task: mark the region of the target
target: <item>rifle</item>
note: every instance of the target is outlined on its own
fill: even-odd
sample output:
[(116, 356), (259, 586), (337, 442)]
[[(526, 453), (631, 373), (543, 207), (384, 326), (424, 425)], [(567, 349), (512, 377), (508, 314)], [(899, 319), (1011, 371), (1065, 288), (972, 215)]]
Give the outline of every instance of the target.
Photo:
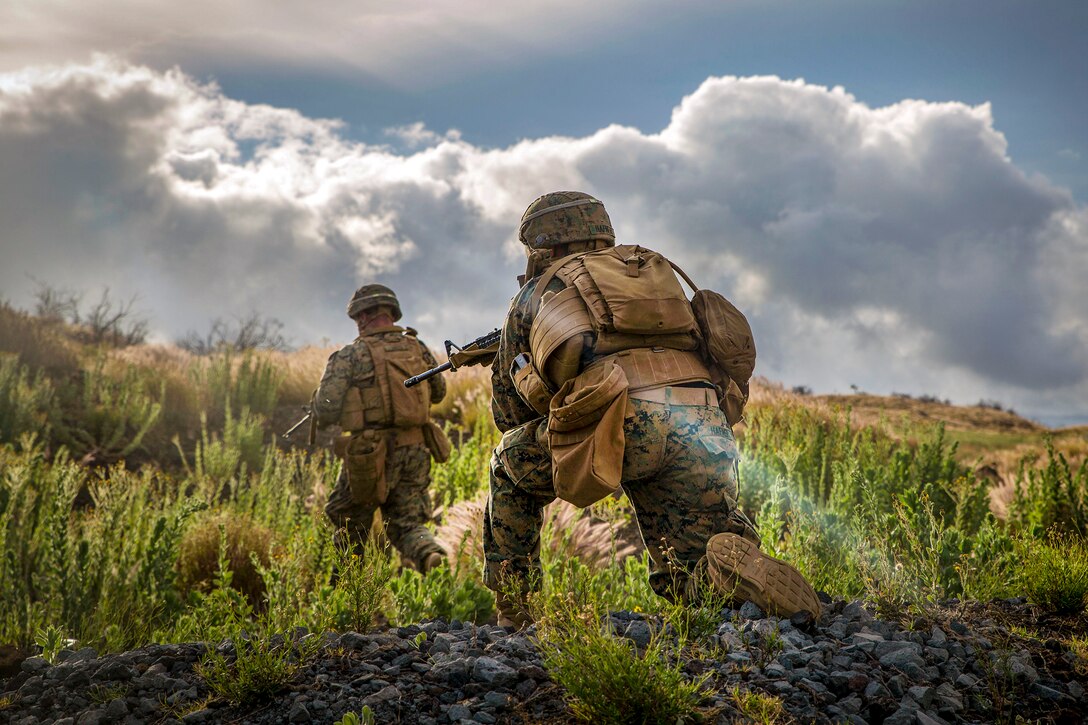
[(304, 406), (301, 408), (306, 411), (305, 415), (282, 434), (282, 438), (287, 439), (300, 427), (308, 422), (310, 423), (309, 436), (308, 441), (309, 445), (314, 445), (316, 438), (316, 417), (313, 412), (312, 406)]
[(462, 347), (457, 346), (450, 340), (445, 340), (445, 348), (448, 361), (405, 380), (404, 387), (412, 387), (444, 371), (456, 369), (467, 366), (491, 364), (498, 351), (499, 340), (501, 335), (501, 330), (497, 328), (491, 332), (473, 340)]

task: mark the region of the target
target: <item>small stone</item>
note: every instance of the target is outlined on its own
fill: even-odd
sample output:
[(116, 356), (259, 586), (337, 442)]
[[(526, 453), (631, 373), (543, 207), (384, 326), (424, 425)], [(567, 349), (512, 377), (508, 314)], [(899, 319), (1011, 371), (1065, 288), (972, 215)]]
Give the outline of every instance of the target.
[(1085, 692), (1083, 687), (1078, 681), (1071, 681), (1065, 686), (1071, 696), (1078, 700), (1082, 698)]
[(105, 710), (105, 716), (112, 721), (117, 721), (122, 719), (128, 714), (129, 710), (126, 700), (122, 697), (117, 697), (110, 701)]
[(929, 708), (933, 701), (935, 692), (934, 688), (923, 686), (913, 686), (908, 688), (907, 695), (920, 704), (922, 708)]
[(1031, 692), (1045, 700), (1057, 704), (1064, 704), (1071, 700), (1069, 696), (1052, 688), (1043, 685), (1035, 682), (1031, 687)]
[(635, 643), (638, 647), (643, 648), (648, 647), (652, 633), (649, 624), (642, 620), (634, 620), (629, 622), (623, 634), (623, 636)]
[(501, 710), (510, 706), (512, 699), (508, 694), (492, 691), (490, 691), (484, 695), (484, 701), (486, 704)]
[(792, 626), (803, 631), (810, 631), (816, 622), (816, 618), (811, 611), (803, 610), (793, 614), (789, 617), (789, 621)]
[(917, 706), (913, 709), (906, 707), (901, 707), (890, 716), (884, 719), (883, 725), (915, 725), (916, 721)]
[(394, 685), (388, 685), (369, 696), (364, 700), (364, 704), (372, 705), (400, 698), (402, 692)]
[(764, 615), (762, 610), (756, 603), (747, 600), (738, 610), (738, 616), (744, 619), (755, 620), (763, 619)]
[(888, 688), (880, 682), (872, 679), (866, 687), (863, 694), (867, 700), (891, 698), (892, 694)]
[(472, 671), (473, 679), (484, 682), (495, 687), (503, 687), (513, 684), (517, 679), (517, 671), (493, 658), (484, 656), (477, 659)]
[(944, 631), (938, 626), (934, 625), (931, 630), (929, 640), (931, 646), (936, 646), (947, 642), (947, 637)]
[(473, 720), (486, 725), (491, 725), (497, 722), (495, 716), (483, 711), (475, 713)]
[(308, 723), (312, 721), (312, 717), (305, 705), (301, 702), (295, 702), (289, 710), (288, 717), (289, 722), (294, 723)]
[(472, 716), (472, 711), (467, 707), (458, 703), (450, 706), (446, 712), (448, 719), (452, 722), (456, 722), (463, 719), (470, 719)]
[(975, 676), (967, 673), (962, 673), (955, 681), (956, 685), (963, 689), (968, 689), (974, 687), (978, 680)]
[(44, 658), (35, 656), (23, 660), (20, 667), (21, 671), (32, 674), (36, 674), (48, 669), (51, 666)]

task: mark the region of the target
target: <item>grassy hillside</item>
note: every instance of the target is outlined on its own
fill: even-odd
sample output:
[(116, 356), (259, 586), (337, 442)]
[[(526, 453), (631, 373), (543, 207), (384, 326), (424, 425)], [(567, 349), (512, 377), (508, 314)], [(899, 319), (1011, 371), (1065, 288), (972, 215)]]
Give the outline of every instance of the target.
[[(306, 348), (292, 353), (220, 350), (201, 357), (170, 347), (89, 342), (80, 329), (0, 306), (0, 643), (49, 653), (71, 640), (111, 651), (154, 641), (214, 640), (243, 631), (269, 635), (295, 627), (365, 630), (379, 620), (402, 624), (436, 616), (482, 622), (494, 616), (491, 595), (480, 583), (480, 522), (489, 454), (498, 437), (489, 417), (487, 371), (467, 369), (449, 377), (451, 394), (436, 411), (447, 423), (457, 448), (449, 462), (434, 467), (434, 497), (441, 507), (436, 529), (450, 551), (449, 565), (423, 575), (401, 568), (379, 541), (364, 560), (336, 549), (321, 509), (340, 466), (323, 448), (284, 442), (276, 433), (294, 421), (320, 375), (328, 350)], [(892, 617), (909, 617), (953, 598), (978, 600), (1025, 595), (1041, 610), (1062, 618), (1065, 638), (1083, 637), (1088, 574), (1088, 444), (1083, 430), (1048, 431), (1008, 412), (862, 395), (842, 397), (800, 395), (759, 380), (744, 425), (740, 425), (742, 505), (756, 521), (766, 549), (796, 564), (820, 589), (839, 597), (861, 597)], [(560, 607), (571, 590), (593, 597), (596, 605), (659, 613), (666, 605), (651, 593), (646, 582), (647, 558), (636, 539), (630, 506), (622, 496), (581, 511), (553, 505), (545, 536), (545, 585), (539, 607)]]

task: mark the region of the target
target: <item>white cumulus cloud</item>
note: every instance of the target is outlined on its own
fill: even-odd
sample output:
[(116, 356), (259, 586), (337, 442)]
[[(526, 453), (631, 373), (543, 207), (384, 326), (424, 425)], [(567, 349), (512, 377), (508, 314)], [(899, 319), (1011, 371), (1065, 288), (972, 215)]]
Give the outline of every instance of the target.
[(842, 390), (852, 383), (876, 391), (926, 392), (960, 400), (998, 399), (1028, 410), (1082, 411), (1088, 404), (1088, 307), (1082, 289), (1088, 270), (1088, 212), (1066, 190), (1016, 167), (988, 107), (912, 100), (872, 109), (843, 90), (771, 77), (709, 79), (676, 106), (670, 123), (656, 135), (614, 125), (581, 138), (547, 137), (492, 150), (475, 147), (454, 131), (434, 131), (417, 124), (390, 131), (410, 148), (403, 152), (347, 140), (335, 120), (310, 119), (292, 110), (241, 103), (177, 70), (161, 72), (101, 56), (89, 64), (34, 68), (0, 76), (0, 285), (11, 300), (29, 302), (36, 278), (64, 286), (138, 293), (162, 332), (173, 336), (213, 319), (258, 310), (283, 320), (296, 342), (351, 336), (342, 308), (355, 286), (378, 278), (404, 296), (406, 314), (435, 345), (444, 337), (463, 338), (499, 324), (519, 268), (514, 230), (523, 209), (541, 192), (580, 188), (604, 199), (622, 241), (642, 243), (668, 253), (700, 283), (729, 293), (749, 312), (760, 341), (760, 371), (788, 382)]

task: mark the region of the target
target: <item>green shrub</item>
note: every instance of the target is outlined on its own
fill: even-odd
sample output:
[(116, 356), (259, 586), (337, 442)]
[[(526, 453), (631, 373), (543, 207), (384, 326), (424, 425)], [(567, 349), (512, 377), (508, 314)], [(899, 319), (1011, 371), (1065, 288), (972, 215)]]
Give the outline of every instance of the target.
[(1052, 530), (1057, 530), (1075, 533), (1082, 537), (1088, 537), (1088, 457), (1077, 468), (1073, 468), (1064, 454), (1056, 450), (1052, 439), (1048, 437), (1045, 442), (1047, 457), (1046, 463), (1041, 469), (1034, 465), (1038, 457), (1028, 456), (1020, 461), (1014, 487), (1013, 497), (1009, 504), (1008, 519), (1010, 525), (1032, 536), (1039, 537)]
[(278, 693), (292, 681), (304, 662), (316, 653), (318, 646), (317, 638), (313, 637), (296, 643), (282, 635), (239, 637), (233, 637), (233, 658), (214, 649), (209, 649), (195, 669), (205, 682), (211, 692), (230, 703), (242, 705), (264, 701)]
[(1081, 613), (1088, 605), (1088, 541), (1056, 531), (1043, 540), (1024, 539), (1020, 543), (1020, 557), (1022, 562), (1022, 581), (1025, 592), (1034, 603), (1058, 613)]
[(470, 436), (465, 436), (461, 430), (452, 431), (447, 425), (447, 434), (452, 436), (455, 446), (448, 461), (444, 463), (435, 463), (432, 467), (432, 490), (436, 505), (448, 507), (460, 501), (471, 500), (488, 485), (491, 454), (499, 440), (500, 436), (489, 414), (477, 416)]
[(249, 351), (239, 353), (228, 348), (223, 348), (190, 370), (196, 388), (200, 391), (200, 400), (202, 408), (210, 413), (214, 411), (218, 422), (218, 411), (229, 411), (239, 416), (244, 408), (259, 415), (272, 414), (278, 400), (279, 388), (284, 376), (270, 361)]
[(336, 591), (341, 606), (338, 619), (341, 626), (348, 625), (354, 631), (364, 633), (370, 630), (383, 610), (390, 595), (390, 583), (396, 571), (396, 563), (388, 546), (380, 545), (370, 538), (360, 552), (350, 544), (338, 544), (336, 548)]
[(494, 613), (494, 600), (492, 592), (483, 585), (478, 571), (467, 572), (462, 568), (452, 571), (447, 561), (423, 574), (411, 569), (403, 569), (398, 576), (390, 580), (389, 587), (392, 594), (395, 614), (390, 618), (392, 624), (399, 626), (419, 622), (426, 618), (441, 617), (481, 623), (487, 621)]
[(159, 384), (157, 397), (149, 391), (153, 384), (135, 368), (129, 368), (118, 378), (106, 371), (106, 356), (98, 355), (91, 367), (84, 369), (78, 392), (74, 397), (70, 392), (66, 397), (73, 409), (65, 410), (57, 429), (58, 439), (70, 448), (76, 457), (92, 459), (101, 462), (111, 462), (128, 455), (140, 447), (145, 437), (158, 420), (162, 411), (160, 400), (165, 396), (163, 383)]
[(631, 640), (613, 635), (600, 604), (570, 596), (544, 600), (547, 606), (536, 612), (538, 645), (545, 667), (553, 679), (566, 690), (572, 710), (577, 718), (585, 722), (613, 724), (642, 723), (677, 723), (695, 720), (709, 674), (690, 678), (683, 672), (683, 665), (670, 654), (668, 643), (658, 632), (653, 635), (647, 647), (639, 651)]
[(48, 434), (48, 420), (54, 406), (54, 392), (52, 384), (40, 372), (31, 377), (27, 367), (20, 364), (18, 357), (0, 353), (0, 443), (13, 442), (25, 433), (36, 433), (45, 438)]

